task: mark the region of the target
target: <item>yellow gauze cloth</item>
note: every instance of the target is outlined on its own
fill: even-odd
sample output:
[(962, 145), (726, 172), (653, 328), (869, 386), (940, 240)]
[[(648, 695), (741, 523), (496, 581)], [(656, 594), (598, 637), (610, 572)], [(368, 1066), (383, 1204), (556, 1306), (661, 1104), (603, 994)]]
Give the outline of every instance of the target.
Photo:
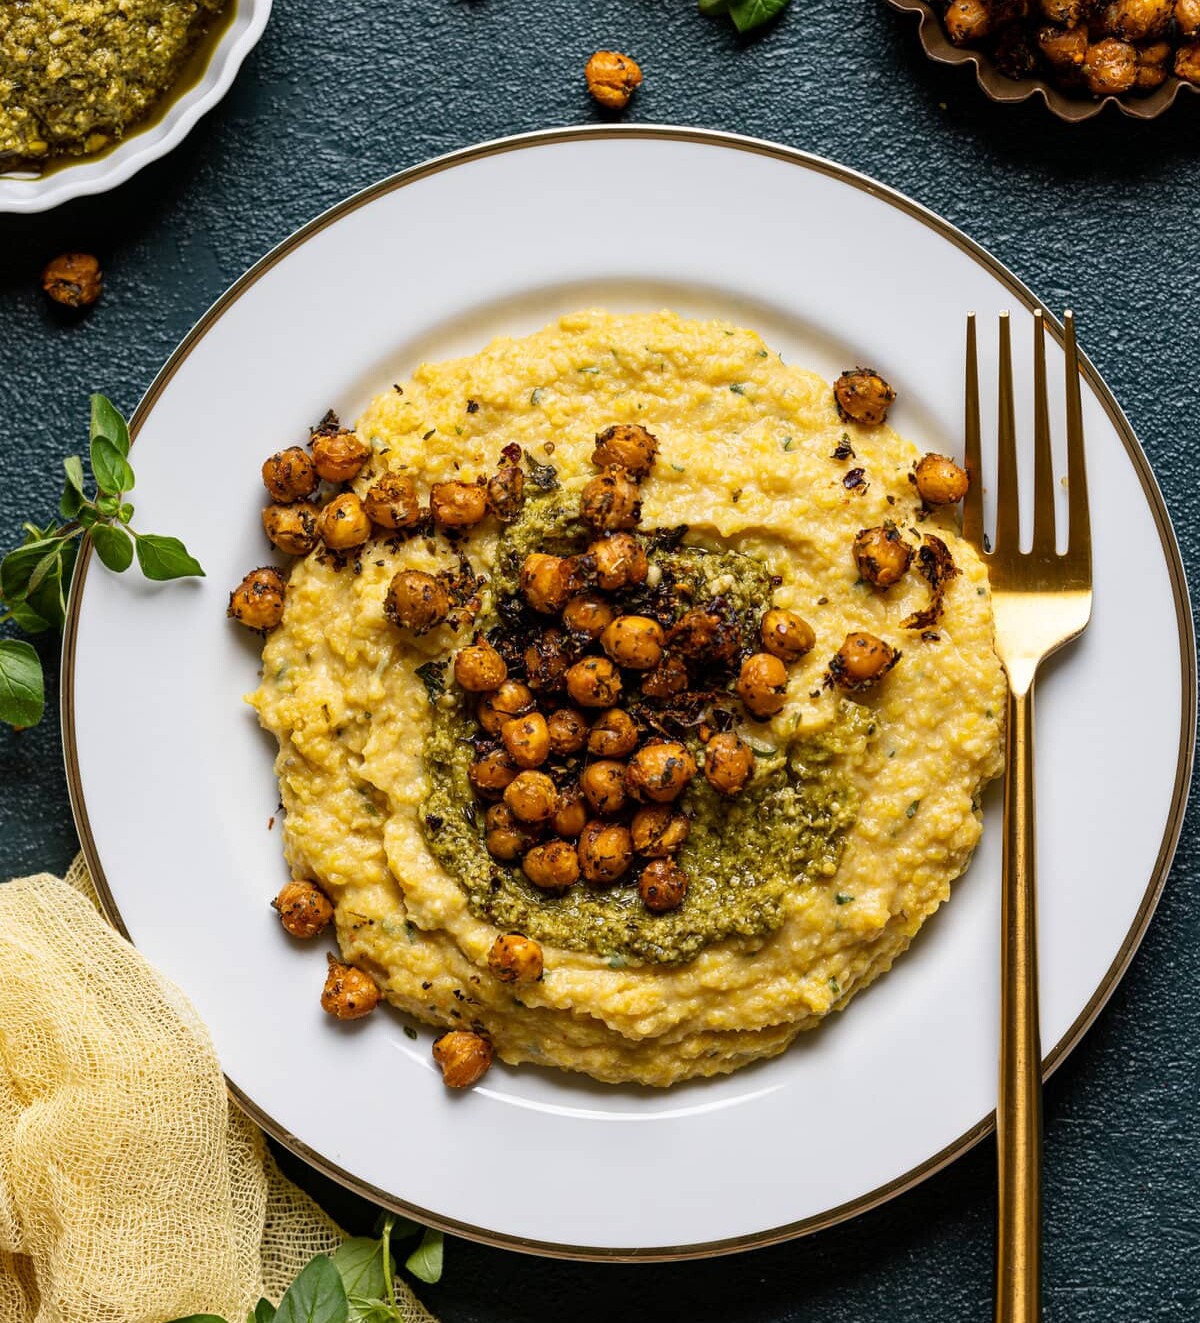
[[(281, 1175), (258, 1129), (232, 1104), (207, 1031), (188, 1000), (101, 919), (90, 877), (78, 858), (64, 881), (44, 874), (0, 885), (0, 1322), (5, 1323), (158, 1323), (208, 1311), (239, 1323), (262, 1295), (274, 1302), (313, 1254), (334, 1250), (344, 1235), (316, 1204)], [(412, 1323), (436, 1323), (409, 1292), (400, 1305)]]

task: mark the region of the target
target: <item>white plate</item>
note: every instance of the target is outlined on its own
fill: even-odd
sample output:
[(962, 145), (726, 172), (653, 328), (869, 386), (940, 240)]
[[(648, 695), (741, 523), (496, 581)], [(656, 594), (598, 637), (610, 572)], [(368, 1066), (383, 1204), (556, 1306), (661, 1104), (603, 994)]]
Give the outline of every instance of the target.
[[(464, 151), (385, 181), (314, 221), (256, 265), (202, 318), (157, 379), (136, 414), (137, 523), (181, 536), (208, 569), (207, 580), (155, 587), (90, 566), (78, 575), (65, 651), (64, 718), (76, 818), (95, 877), (138, 947), (195, 1000), (236, 1093), (271, 1133), (358, 1191), (452, 1230), (492, 1242), (565, 1255), (662, 1257), (737, 1248), (815, 1229), (912, 1185), (987, 1132), (993, 1107), (997, 1051), (998, 800), (991, 798), (984, 846), (952, 899), (888, 976), (783, 1056), (728, 1077), (659, 1091), (607, 1087), (547, 1071), (499, 1067), (465, 1097), (444, 1090), (430, 1060), (428, 1031), (413, 1042), (390, 1012), (348, 1028), (330, 1023), (317, 1006), (320, 956), (282, 940), (267, 901), (283, 878), (270, 741), (239, 699), (256, 684), (256, 639), (223, 621), (228, 589), (264, 558), (257, 468), (265, 453), (298, 440), (331, 405), (346, 419), (423, 360), (478, 349), (498, 332), (532, 332), (558, 313), (590, 305), (732, 317), (757, 328), (788, 360), (832, 374), (868, 362), (900, 388), (895, 426), (932, 450), (959, 449), (964, 312), (975, 308), (987, 335), (999, 309), (1014, 309), (1019, 382), (1028, 378), (1031, 294), (980, 249), (919, 206), (843, 168), (783, 148), (694, 130), (559, 130)], [(1192, 749), (1195, 660), (1182, 568), (1161, 498), (1127, 423), (1092, 368), (1085, 367), (1084, 409), (1094, 505), (1096, 608), (1090, 631), (1044, 676), (1038, 720), (1043, 1026), (1049, 1068), (1064, 1056), (1111, 992), (1148, 922), (1180, 828)], [(1061, 351), (1051, 344), (1051, 381), (1062, 383)]]
[(172, 102), (164, 115), (146, 127), (132, 131), (116, 148), (99, 156), (56, 167), (45, 175), (0, 172), (0, 212), (31, 213), (49, 209), (76, 197), (105, 192), (126, 181), (145, 166), (169, 152), (184, 139), (199, 119), (225, 96), (242, 62), (260, 39), (271, 10), (271, 0), (232, 0), (236, 10), (198, 81)]

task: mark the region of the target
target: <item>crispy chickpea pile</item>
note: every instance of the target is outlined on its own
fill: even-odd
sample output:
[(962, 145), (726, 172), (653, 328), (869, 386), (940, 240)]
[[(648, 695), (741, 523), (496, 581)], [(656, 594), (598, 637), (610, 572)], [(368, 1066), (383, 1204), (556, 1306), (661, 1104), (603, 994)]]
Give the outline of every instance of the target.
[[(372, 447), (350, 429), (345, 429), (331, 411), (311, 433), (307, 448), (295, 445), (270, 454), (261, 465), (262, 482), (271, 501), (261, 512), (262, 527), (270, 544), (285, 555), (297, 557), (316, 552), (340, 567), (359, 561), (371, 540), (394, 541), (421, 533), (438, 532), (452, 539), (490, 516), (507, 523), (518, 516), (524, 502), (524, 475), (508, 453), (502, 456), (494, 476), (432, 484), (426, 504), (422, 502), (414, 476), (395, 472), (371, 473)], [(448, 621), (456, 628), (479, 608), (473, 582), (447, 572), (436, 577), (417, 571), (401, 571), (393, 577), (383, 608), (392, 623), (419, 636)], [(264, 632), (279, 624), (283, 611), (287, 575), (275, 568), (253, 570), (231, 595), (228, 616), (253, 629)], [(375, 477), (360, 495), (348, 485), (371, 477)]]
[[(796, 613), (772, 606), (751, 622), (714, 590), (709, 601), (695, 597), (695, 585), (675, 581), (665, 561), (651, 566), (656, 531), (641, 529), (640, 484), (654, 471), (658, 440), (642, 425), (616, 424), (598, 432), (592, 457), (595, 473), (579, 494), (579, 523), (585, 531), (574, 554), (528, 553), (515, 571), (512, 590), (497, 601), (497, 624), (456, 649), (448, 669), (476, 722), (467, 777), (478, 801), (475, 816), (492, 859), (521, 871), (529, 884), (552, 897), (576, 887), (632, 886), (650, 911), (668, 911), (683, 903), (689, 879), (675, 857), (690, 833), (684, 792), (701, 777), (721, 796), (740, 796), (753, 781), (755, 755), (737, 725), (770, 719), (785, 706), (790, 667), (811, 652), (817, 636)], [(445, 606), (417, 613), (437, 582), (408, 583), (393, 586), (386, 609), (391, 618), (422, 628)], [(514, 933), (494, 947), (490, 965), (497, 977), (509, 979), (513, 946), (530, 940)], [(402, 586), (411, 607), (395, 601)]]
[(1099, 97), (1151, 92), (1171, 75), (1200, 84), (1200, 0), (952, 0), (944, 6), (943, 22), (953, 44), (985, 48), (999, 72), (1013, 79), (1042, 77), (1066, 90)]

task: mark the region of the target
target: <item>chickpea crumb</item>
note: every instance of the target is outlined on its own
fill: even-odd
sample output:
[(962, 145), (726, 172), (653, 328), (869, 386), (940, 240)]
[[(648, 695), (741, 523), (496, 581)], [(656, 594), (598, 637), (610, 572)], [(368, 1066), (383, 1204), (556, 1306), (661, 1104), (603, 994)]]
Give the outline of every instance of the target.
[(436, 1039), (432, 1048), (433, 1058), (441, 1068), (444, 1085), (453, 1088), (466, 1088), (474, 1085), (485, 1075), (492, 1063), (494, 1053), (491, 1042), (483, 1035), (467, 1030), (453, 1030)]
[(41, 277), (42, 289), (53, 301), (67, 307), (78, 309), (90, 306), (98, 300), (102, 292), (103, 277), (98, 259), (93, 254), (72, 252), (61, 254), (53, 259), (44, 267)]
[(625, 109), (636, 89), (644, 80), (640, 66), (630, 57), (613, 51), (601, 50), (595, 52), (589, 59), (585, 68), (585, 74), (588, 90), (596, 102), (606, 109), (618, 111)]

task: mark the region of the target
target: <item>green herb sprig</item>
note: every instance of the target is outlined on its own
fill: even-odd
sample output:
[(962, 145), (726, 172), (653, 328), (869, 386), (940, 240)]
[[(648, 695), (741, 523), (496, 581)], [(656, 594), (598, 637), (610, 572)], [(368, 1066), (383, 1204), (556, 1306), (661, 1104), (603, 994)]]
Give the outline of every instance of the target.
[[(82, 535), (88, 534), (101, 563), (117, 573), (128, 569), (135, 556), (145, 577), (161, 581), (190, 576), (203, 576), (204, 571), (178, 538), (137, 532), (130, 526), (135, 507), (124, 498), (136, 483), (129, 460), (130, 438), (126, 421), (105, 395), (91, 395), (89, 459), (96, 489), (92, 497), (86, 494), (83, 460), (75, 454), (64, 459), (66, 482), (59, 506), (60, 519), (42, 527), (28, 522), (23, 525), (25, 542), (0, 560), (0, 624), (11, 621), (28, 635), (62, 629), (65, 622), (67, 597)], [(45, 702), (44, 674), (35, 648), (21, 639), (0, 639), (0, 720), (20, 730), (34, 725), (43, 717)]]
[(789, 4), (791, 0), (698, 0), (698, 11), (707, 16), (728, 15), (740, 33), (746, 33), (768, 22), (775, 17)]
[[(262, 1298), (248, 1316), (245, 1323), (404, 1323), (404, 1316), (395, 1296), (395, 1263), (390, 1249), (393, 1235), (401, 1239), (421, 1233), (421, 1241), (405, 1262), (406, 1269), (420, 1280), (431, 1284), (440, 1280), (443, 1264), (443, 1234), (389, 1214), (381, 1218), (378, 1238), (357, 1237), (347, 1240), (331, 1255), (316, 1255), (301, 1271), (289, 1287), (277, 1307)], [(173, 1323), (228, 1323), (216, 1314), (194, 1314)]]

